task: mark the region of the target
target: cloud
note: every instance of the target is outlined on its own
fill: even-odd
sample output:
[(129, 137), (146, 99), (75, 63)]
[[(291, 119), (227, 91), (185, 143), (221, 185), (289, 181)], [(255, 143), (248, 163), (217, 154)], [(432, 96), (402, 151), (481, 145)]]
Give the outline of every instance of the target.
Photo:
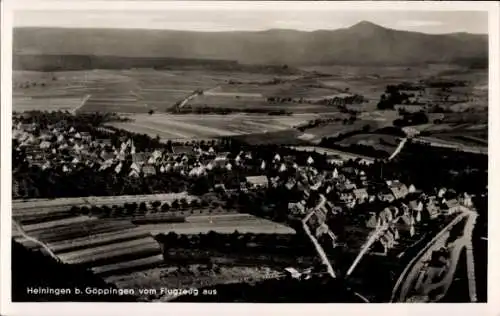
[(396, 23), (397, 26), (400, 27), (414, 28), (423, 27), (427, 27), (442, 26), (444, 23), (442, 21), (422, 20), (401, 20)]

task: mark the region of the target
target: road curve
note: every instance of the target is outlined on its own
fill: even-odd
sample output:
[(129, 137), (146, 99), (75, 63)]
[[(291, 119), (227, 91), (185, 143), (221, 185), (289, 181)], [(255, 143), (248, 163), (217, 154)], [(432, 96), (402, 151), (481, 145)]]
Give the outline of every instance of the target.
[(452, 251), (450, 256), (451, 260), (450, 273), (443, 278), (445, 280), (436, 284), (430, 289), (442, 287), (445, 294), (453, 278), (453, 273), (460, 256), (459, 256), (467, 241), (471, 236), (470, 232), (472, 231), (470, 223), (474, 223), (475, 214), (474, 212), (464, 208), (461, 212), (434, 237), (410, 262), (405, 268), (394, 286), (392, 295), (391, 302), (402, 302), (408, 300), (407, 296), (411, 289), (410, 288), (414, 283), (414, 281), (424, 276), (422, 273), (426, 267), (424, 260), (428, 258), (436, 248), (439, 248), (440, 241), (447, 236), (451, 228), (461, 221), (467, 218), (467, 222), (462, 235), (454, 242)]

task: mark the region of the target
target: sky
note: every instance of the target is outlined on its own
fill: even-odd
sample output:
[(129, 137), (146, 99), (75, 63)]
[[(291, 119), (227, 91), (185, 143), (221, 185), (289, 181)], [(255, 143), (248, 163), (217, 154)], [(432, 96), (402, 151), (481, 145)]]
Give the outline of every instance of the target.
[(249, 31), (273, 29), (292, 29), (306, 31), (337, 29), (351, 26), (361, 21), (369, 21), (389, 28), (435, 34), (458, 32), (478, 33), (487, 34), (488, 30), (487, 12), (475, 11), (344, 11), (330, 9), (301, 11), (284, 8), (278, 11), (261, 9), (257, 10), (234, 10), (198, 9), (194, 8), (189, 10), (123, 11), (88, 10), (84, 11), (62, 10), (16, 11), (14, 15), (14, 27), (62, 27), (85, 28), (122, 28), (161, 29), (199, 31)]

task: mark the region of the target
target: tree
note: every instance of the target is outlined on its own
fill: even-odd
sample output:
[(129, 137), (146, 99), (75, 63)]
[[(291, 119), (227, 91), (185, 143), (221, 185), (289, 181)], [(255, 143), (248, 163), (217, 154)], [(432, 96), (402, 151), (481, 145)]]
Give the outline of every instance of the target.
[(180, 200), (176, 199), (172, 202), (171, 207), (174, 209), (179, 209), (180, 206), (179, 201)]
[(161, 206), (161, 202), (159, 201), (153, 201), (152, 204), (153, 207), (156, 208), (160, 207)]
[(164, 212), (168, 212), (169, 208), (170, 210), (170, 205), (169, 207), (168, 203), (163, 203), (161, 206), (161, 211)]
[(180, 207), (183, 209), (187, 208), (189, 205), (189, 204), (186, 198), (182, 198), (180, 201)]
[(81, 206), (81, 214), (84, 215), (90, 215), (90, 210), (87, 206), (83, 206), (82, 208)]
[(145, 202), (141, 202), (139, 206), (139, 212), (141, 213), (145, 213), (149, 210), (148, 209)]
[(191, 201), (191, 204), (190, 202), (191, 207), (196, 208), (200, 207), (200, 201), (197, 199), (195, 199)]
[(79, 215), (80, 211), (80, 208), (76, 206), (72, 206), (70, 210), (70, 214), (75, 215)]

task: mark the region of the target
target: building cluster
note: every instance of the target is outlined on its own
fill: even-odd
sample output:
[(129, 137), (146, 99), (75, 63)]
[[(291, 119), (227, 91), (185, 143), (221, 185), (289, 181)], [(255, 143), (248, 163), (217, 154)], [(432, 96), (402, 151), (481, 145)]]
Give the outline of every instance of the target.
[[(473, 207), (471, 196), (466, 193), (458, 194), (454, 191), (443, 188), (432, 194), (427, 194), (418, 190), (413, 184), (407, 185), (397, 180), (387, 181), (383, 184), (373, 184), (367, 178), (365, 172), (352, 167), (340, 167), (331, 172), (319, 172), (311, 168), (302, 169), (297, 179), (288, 181), (285, 185), (288, 189), (298, 186), (304, 194), (303, 198), (296, 202), (289, 203), (289, 213), (299, 217), (305, 217), (310, 214), (308, 223), (316, 238), (328, 234), (335, 242), (335, 238), (327, 225), (327, 219), (342, 214), (354, 217), (360, 217), (366, 219), (358, 224), (370, 231), (380, 230), (381, 234), (374, 245), (374, 249), (379, 249), (380, 253), (385, 254), (396, 245), (401, 237), (410, 238), (416, 234), (416, 228), (419, 224), (435, 219), (441, 215), (451, 215), (464, 209)], [(309, 205), (308, 198), (314, 195), (319, 196), (313, 206)], [(368, 211), (371, 203), (374, 211)], [(362, 205), (366, 207), (356, 208)]]
[[(112, 143), (110, 138), (95, 138), (91, 133), (78, 131), (73, 127), (63, 127), (51, 126), (46, 130), (38, 130), (36, 124), (18, 124), (13, 126), (13, 139), (18, 142), (15, 150), (24, 152), (26, 161), (32, 166), (38, 166), (44, 170), (60, 168), (64, 172), (69, 173), (81, 166), (87, 166), (93, 168), (97, 171), (112, 171), (118, 174), (131, 177), (150, 176), (162, 173), (175, 172), (189, 176), (198, 176), (205, 175), (208, 171), (219, 168), (230, 170), (234, 167), (227, 158), (228, 153), (216, 151), (213, 147), (203, 150), (198, 145), (176, 147), (173, 152), (161, 149), (148, 152), (139, 152), (136, 148), (132, 139), (123, 136), (117, 145)], [(249, 154), (240, 153), (232, 162), (237, 165), (250, 158)]]
[[(149, 152), (138, 152), (132, 139), (125, 137), (114, 143), (108, 138), (95, 138), (91, 133), (78, 131), (74, 127), (54, 125), (45, 130), (39, 130), (36, 125), (16, 123), (13, 128), (13, 138), (17, 143), (17, 151), (24, 151), (26, 163), (45, 170), (53, 168), (69, 173), (82, 166), (87, 166), (98, 172), (112, 172), (124, 177), (139, 178), (171, 173), (178, 173), (187, 177), (197, 178), (217, 171), (230, 174), (237, 170), (242, 177), (238, 177), (239, 190), (243, 192), (273, 188), (288, 190), (295, 199), (288, 204), (288, 214), (302, 218), (313, 211), (311, 218), (316, 236), (331, 232), (324, 224), (329, 217), (339, 214), (356, 214), (356, 207), (373, 203), (382, 203), (388, 207), (366, 213), (366, 219), (361, 225), (373, 230), (386, 226), (390, 227), (379, 240), (380, 245), (384, 252), (393, 247), (402, 234), (415, 235), (415, 227), (419, 222), (434, 218), (443, 213), (447, 214), (459, 211), (461, 207), (472, 207), (471, 197), (466, 194), (458, 194), (450, 190), (442, 189), (434, 194), (420, 193), (414, 185), (394, 180), (383, 183), (373, 183), (367, 176), (361, 165), (355, 166), (335, 162), (330, 170), (318, 170), (312, 157), (308, 157), (303, 165), (298, 165), (295, 155), (282, 156), (276, 153), (270, 160), (257, 159), (258, 153), (247, 151), (242, 151), (235, 155), (228, 152), (221, 152), (212, 147), (207, 146), (203, 149), (195, 143), (188, 146), (174, 147), (174, 151), (159, 149)], [(213, 184), (214, 189), (226, 190), (223, 183)]]

